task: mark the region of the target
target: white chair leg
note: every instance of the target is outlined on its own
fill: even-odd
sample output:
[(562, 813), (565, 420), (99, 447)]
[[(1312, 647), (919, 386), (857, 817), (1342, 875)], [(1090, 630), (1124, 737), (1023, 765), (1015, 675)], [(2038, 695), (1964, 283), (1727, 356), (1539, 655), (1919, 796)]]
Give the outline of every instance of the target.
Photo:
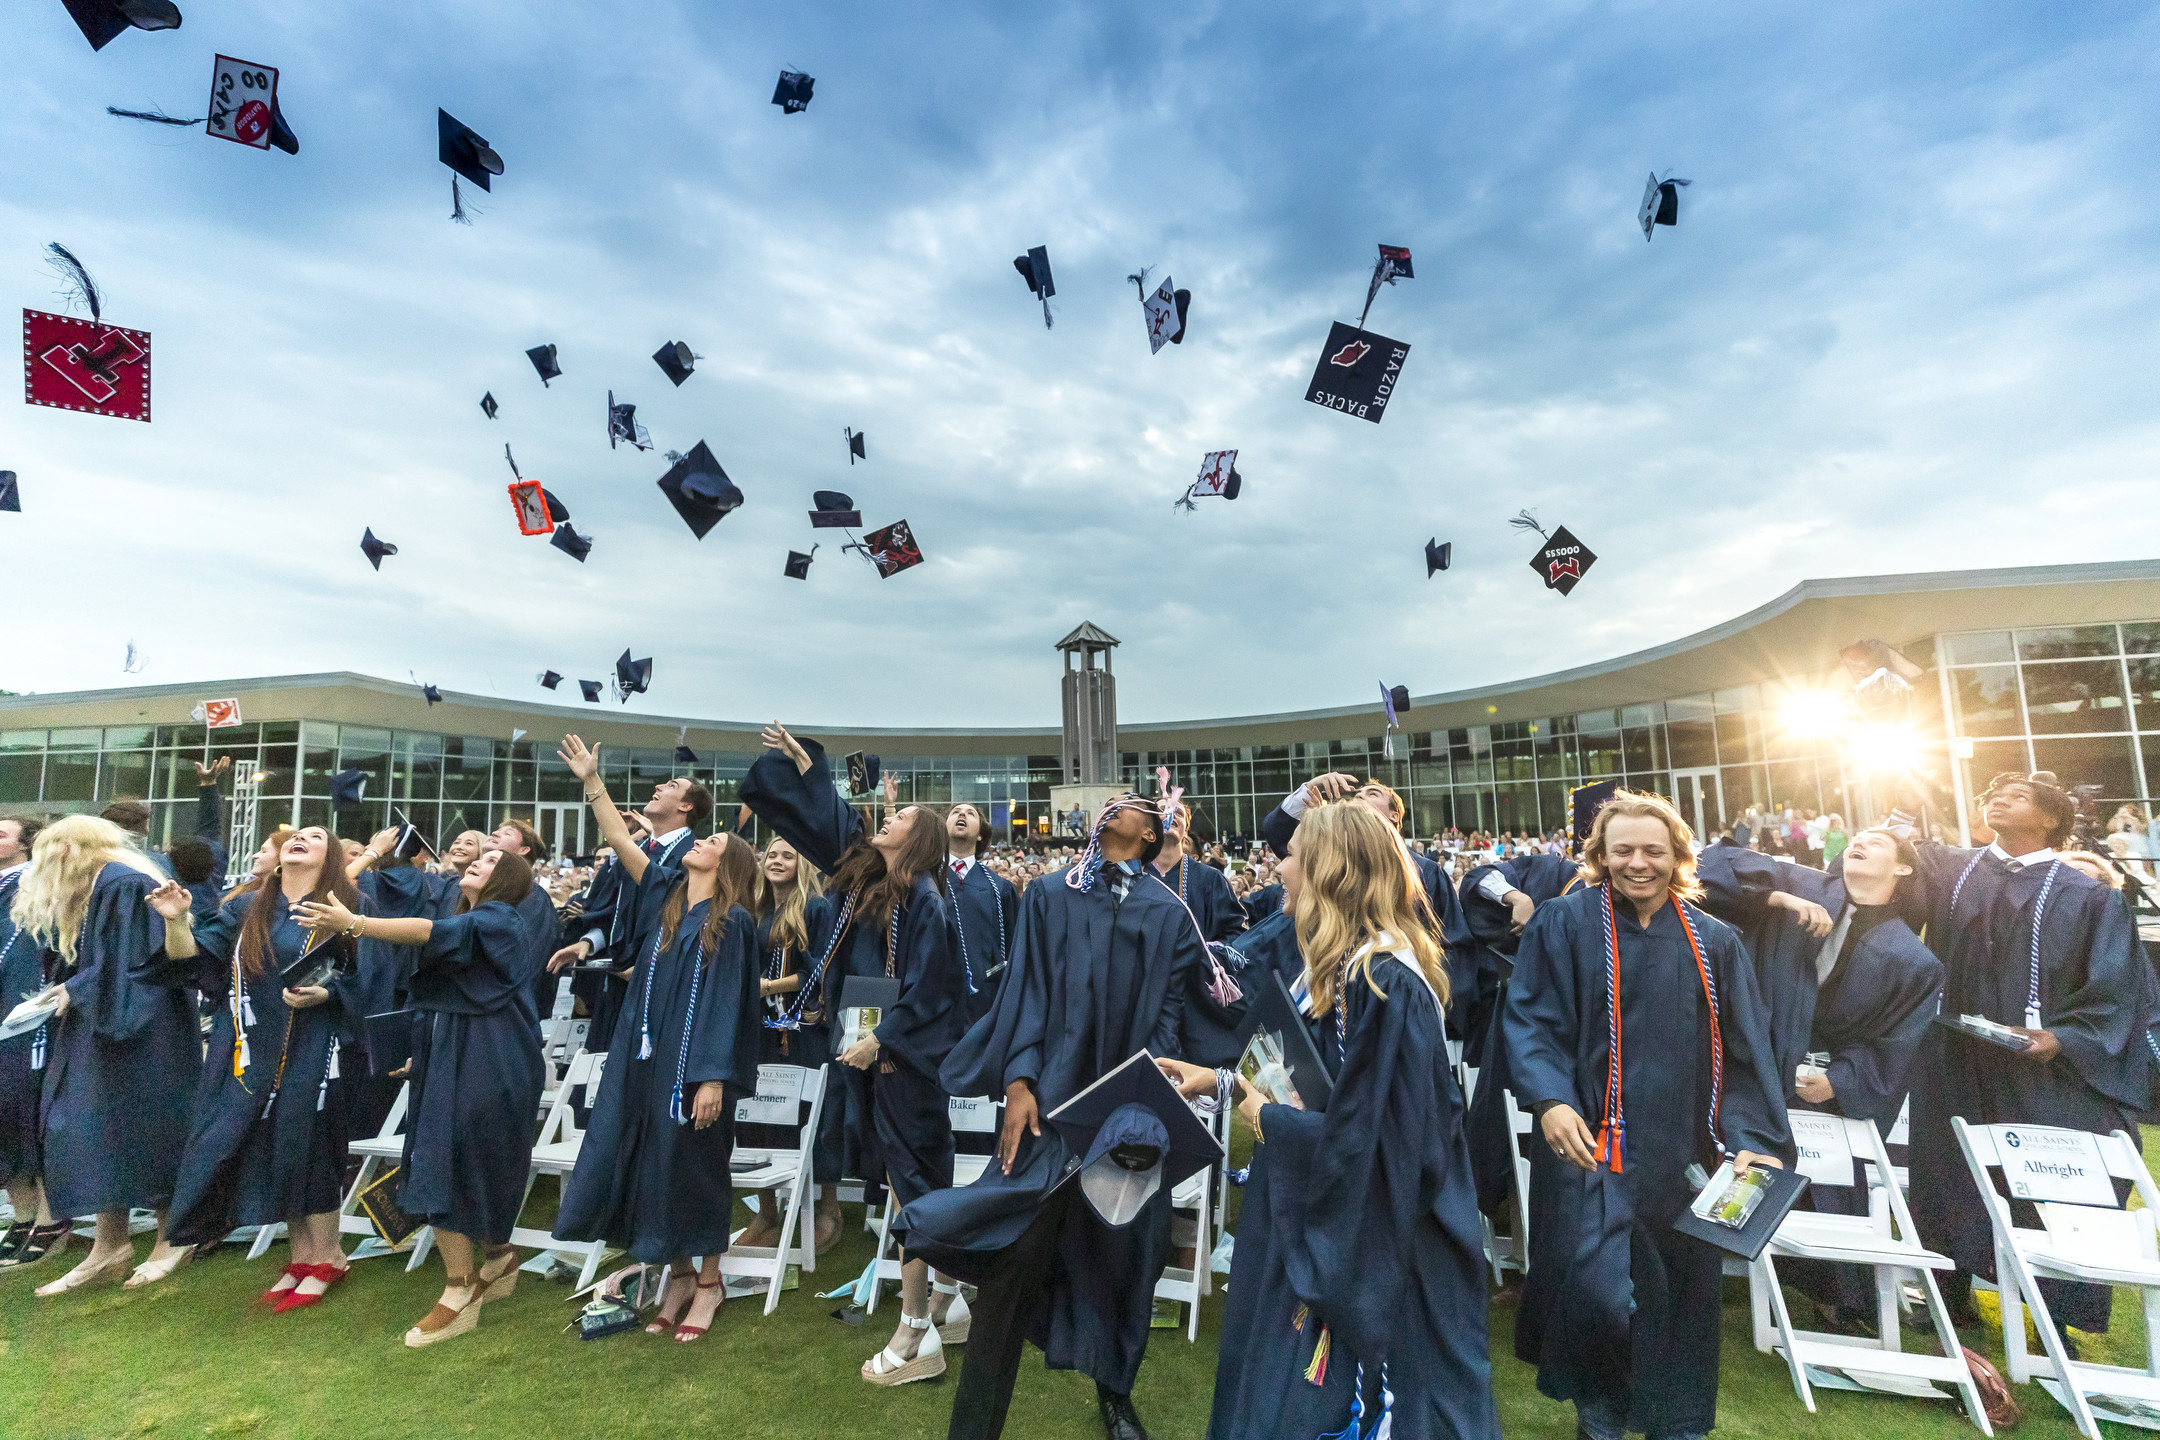
[(888, 1186), (883, 1210), (878, 1227), (878, 1238), (872, 1275), (872, 1290), (865, 1314), (875, 1314), (882, 1284), (877, 1272), (884, 1262), (890, 1243), (890, 1225), (892, 1214), (892, 1192)]
[(431, 1226), (423, 1226), (419, 1231), (406, 1269), (408, 1273), (420, 1268), (433, 1246), (433, 1232)]
[(278, 1226), (274, 1223), (267, 1223), (258, 1227), (246, 1257), (249, 1260), (257, 1259), (267, 1252), (277, 1236)]
[(1794, 1387), (1810, 1414), (1816, 1413), (1816, 1407), (1803, 1364), (1798, 1355), (1798, 1344), (1770, 1253), (1766, 1250), (1750, 1268), (1751, 1284), (1759, 1272), (1781, 1341)]
[[(1956, 1334), (1932, 1270), (1922, 1269), (1916, 1272), (1924, 1290), (1925, 1303), (1935, 1327), (1939, 1346), (1946, 1357), (1957, 1358), (1962, 1356), (1962, 1343)], [(1977, 1384), (1967, 1370), (1959, 1386), (1969, 1417), (1985, 1437), (1993, 1434)]]
[(605, 1247), (601, 1242), (593, 1242), (587, 1249), (576, 1287), (579, 1291), (592, 1284), (603, 1262)]

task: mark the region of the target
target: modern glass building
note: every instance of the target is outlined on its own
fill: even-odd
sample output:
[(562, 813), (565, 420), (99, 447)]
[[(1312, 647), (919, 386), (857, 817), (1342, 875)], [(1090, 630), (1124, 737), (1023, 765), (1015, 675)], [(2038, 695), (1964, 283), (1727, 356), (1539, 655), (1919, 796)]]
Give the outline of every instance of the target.
[[(1807, 581), (1756, 611), (1661, 647), (1574, 670), (1414, 700), (1390, 753), (1376, 706), (1176, 722), (1118, 722), (1124, 783), (1150, 789), (1158, 765), (1188, 791), (1204, 835), (1257, 834), (1261, 817), (1287, 790), (1327, 769), (1383, 778), (1405, 795), (1417, 835), (1445, 829), (1527, 831), (1564, 826), (1567, 790), (1607, 775), (1672, 798), (1706, 832), (1726, 827), (1748, 805), (1834, 812), (1859, 825), (1889, 806), (1894, 778), (1908, 770), (1927, 776), (1961, 813), (1994, 772), (2041, 767), (2097, 788), (2101, 804), (2149, 807), (2160, 798), (2160, 561)], [(147, 799), (159, 841), (194, 827), (195, 764), (227, 753), (253, 793), (258, 825), (324, 823), (354, 835), (387, 825), (393, 804), (437, 837), (529, 817), (556, 846), (579, 852), (594, 840), (575, 779), (552, 756), (565, 728), (601, 742), (611, 791), (636, 799), (656, 780), (689, 772), (713, 787), (725, 815), (758, 745), (756, 724), (598, 711), (447, 692), (431, 706), (410, 686), (346, 673), (0, 698), (0, 815), (95, 811), (119, 797)], [(999, 830), (1047, 838), (1055, 826), (1050, 788), (1059, 782), (1059, 730), (898, 730), (804, 725), (834, 753), (877, 752), (907, 801), (974, 801)], [(1925, 673), (1889, 712), (1861, 712), (1836, 650), (1858, 638), (1884, 639)], [(333, 814), (330, 777), (357, 768), (370, 780), (359, 810)], [(235, 699), (241, 723), (212, 729), (187, 717), (200, 702)], [(1046, 657), (1043, 710), (1056, 713), (1055, 670)], [(684, 725), (695, 762), (677, 761), (676, 732)]]

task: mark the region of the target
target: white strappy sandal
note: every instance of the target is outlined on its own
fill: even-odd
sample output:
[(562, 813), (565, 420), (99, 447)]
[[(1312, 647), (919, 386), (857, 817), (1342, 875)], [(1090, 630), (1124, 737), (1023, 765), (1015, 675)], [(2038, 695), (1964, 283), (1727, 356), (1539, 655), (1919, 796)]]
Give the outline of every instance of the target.
[(924, 1332), (917, 1354), (911, 1359), (905, 1359), (886, 1347), (868, 1362), (862, 1373), (868, 1384), (889, 1387), (934, 1378), (945, 1373), (947, 1367), (938, 1330), (928, 1315), (918, 1318), (902, 1314), (902, 1322), (909, 1328)]
[(971, 1311), (959, 1285), (932, 1283), (933, 1294), (953, 1297), (945, 1320), (937, 1325), (937, 1334), (942, 1345), (958, 1345), (967, 1343), (971, 1330)]

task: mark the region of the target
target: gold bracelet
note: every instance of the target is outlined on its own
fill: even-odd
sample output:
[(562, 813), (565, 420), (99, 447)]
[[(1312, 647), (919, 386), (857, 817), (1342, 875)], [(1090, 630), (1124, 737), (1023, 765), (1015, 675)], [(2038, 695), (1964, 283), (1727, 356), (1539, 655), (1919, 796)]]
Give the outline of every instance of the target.
[(587, 793), (583, 796), (587, 804), (598, 804), (606, 795), (604, 788), (596, 792)]
[(363, 938), (365, 916), (356, 916), (353, 925), (346, 933), (346, 938)]

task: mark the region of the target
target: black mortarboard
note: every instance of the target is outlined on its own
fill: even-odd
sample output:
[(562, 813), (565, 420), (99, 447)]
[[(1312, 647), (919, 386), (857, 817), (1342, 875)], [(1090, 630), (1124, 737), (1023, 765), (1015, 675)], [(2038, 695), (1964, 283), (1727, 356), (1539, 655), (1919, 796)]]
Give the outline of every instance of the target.
[(1308, 388), (1307, 401), (1377, 424), (1382, 420), (1410, 346), (1377, 333), (1334, 322)]
[(854, 752), (845, 757), (845, 765), (852, 794), (865, 794), (875, 789), (881, 782), (881, 764), (879, 755)]
[(818, 490), (813, 493), (814, 509), (808, 514), (813, 528), (859, 528), (862, 523), (860, 513), (851, 497), (842, 492)]
[(844, 432), (847, 433), (851, 467), (856, 459), (866, 459), (865, 440), (865, 432), (857, 432), (849, 428)]
[(598, 703), (601, 698), (604, 682), (588, 680), (578, 681), (585, 703)]
[(101, 49), (129, 27), (150, 31), (177, 29), (182, 25), (182, 14), (170, 0), (62, 0), (68, 11), (95, 51)]
[(1653, 172), (1648, 178), (1637, 218), (1648, 243), (1655, 225), (1676, 226), (1678, 213), (1677, 188), (1691, 184), (1691, 180), (1669, 178), (1661, 179)]
[(1428, 578), (1436, 571), (1445, 571), (1451, 566), (1452, 542), (1440, 543), (1434, 537), (1427, 542), (1425, 550)]
[(334, 809), (341, 811), (357, 810), (365, 801), (365, 792), (369, 777), (366, 771), (354, 767), (334, 775), (331, 782), (331, 793)]
[(405, 812), (393, 807), (392, 820), (401, 827), (401, 833), (393, 851), (395, 858), (408, 859), (423, 853), (433, 858), (436, 853)]
[(626, 442), (641, 450), (648, 450), (653, 447), (647, 429), (636, 421), (636, 405), (631, 402), (617, 402), (609, 389), (607, 405), (608, 438), (611, 450), (620, 442)]
[(297, 156), (300, 146), (299, 141), (282, 114), (281, 103), (273, 93), (272, 103), (270, 143), (276, 148), (288, 154)]
[(782, 108), (785, 114), (792, 114), (804, 111), (811, 102), (814, 78), (803, 72), (784, 70), (780, 74), (771, 103)]
[(1400, 715), (1410, 707), (1410, 694), (1407, 686), (1399, 685), (1390, 687), (1381, 681), (1380, 687), (1382, 694), (1383, 708), (1389, 728), (1400, 728)]
[(567, 523), (571, 517), (566, 507), (550, 492), (543, 488), (541, 492), (550, 522), (558, 526)]
[(694, 751), (687, 745), (687, 726), (678, 731), (678, 740), (674, 750), (675, 763), (688, 764), (698, 764), (698, 758)]
[(1529, 564), (1540, 574), (1546, 588), (1559, 591), (1564, 597), (1570, 593), (1598, 558), (1563, 526), (1558, 526)]
[(539, 678), (539, 683), (545, 688), (552, 690), (556, 689), (564, 677), (558, 672), (548, 669)]
[(616, 685), (626, 701), (630, 694), (646, 692), (649, 688), (653, 663), (651, 658), (633, 660), (630, 651), (627, 647), (616, 663)]
[(439, 161), (453, 170), (453, 219), (467, 224), (457, 183), (458, 176), (476, 184), (485, 191), (491, 190), (491, 177), (504, 173), (504, 164), (501, 158), (478, 133), (438, 108)]
[(545, 386), (554, 378), (559, 378), (562, 374), (557, 360), (558, 348), (555, 344), (544, 344), (525, 351)]
[(14, 471), (0, 471), (0, 511), (20, 512), (19, 489), (18, 477)]
[(924, 558), (907, 521), (902, 520), (865, 535), (862, 541), (851, 547), (857, 549), (872, 562), (883, 579), (921, 564)]
[(1195, 1173), (1223, 1157), (1223, 1149), (1145, 1050), (1134, 1054), (1083, 1092), (1043, 1117), (1053, 1127), (1074, 1157), (1085, 1162), (1095, 1151), (1098, 1132), (1128, 1107), (1136, 1106), (1152, 1115), (1164, 1133), (1161, 1190), (1167, 1193)]
[(1607, 779), (1579, 786), (1570, 791), (1571, 840), (1578, 855), (1589, 834), (1597, 811), (1618, 792), (1620, 782), (1616, 779)]
[(1239, 451), (1207, 452), (1197, 478), (1174, 504), (1188, 511), (1196, 510), (1195, 497), (1214, 496), (1234, 501), (1241, 492), (1242, 476), (1234, 469)]
[(484, 394), (480, 405), (487, 417), (492, 420), (496, 418), (499, 407), (491, 392)]
[(684, 522), (700, 540), (729, 513), (744, 502), (743, 496), (701, 439), (687, 454), (683, 455), (657, 483)]
[(422, 687), (424, 699), (431, 708), (434, 704), (441, 703), (443, 698), (437, 686), (433, 684), (424, 684)]
[(694, 371), (694, 362), (698, 357), (693, 354), (687, 343), (678, 341), (664, 344), (652, 357), (675, 386), (679, 387)]
[(374, 536), (371, 528), (366, 528), (364, 532), (361, 548), (375, 570), (379, 571), (382, 558), (396, 555), (399, 549), (396, 545), (384, 542)]
[(807, 553), (793, 550), (789, 551), (784, 570), (785, 578), (806, 581), (816, 546), (813, 546), (813, 552)]
[(584, 562), (594, 543), (590, 536), (578, 534), (566, 521), (557, 525), (550, 539), (551, 546), (561, 550), (580, 563)]
[(1047, 301), (1056, 293), (1046, 246), (1034, 246), (1025, 254), (1014, 259), (1014, 267), (1028, 284), (1032, 293), (1042, 302), (1046, 328), (1052, 324)]

